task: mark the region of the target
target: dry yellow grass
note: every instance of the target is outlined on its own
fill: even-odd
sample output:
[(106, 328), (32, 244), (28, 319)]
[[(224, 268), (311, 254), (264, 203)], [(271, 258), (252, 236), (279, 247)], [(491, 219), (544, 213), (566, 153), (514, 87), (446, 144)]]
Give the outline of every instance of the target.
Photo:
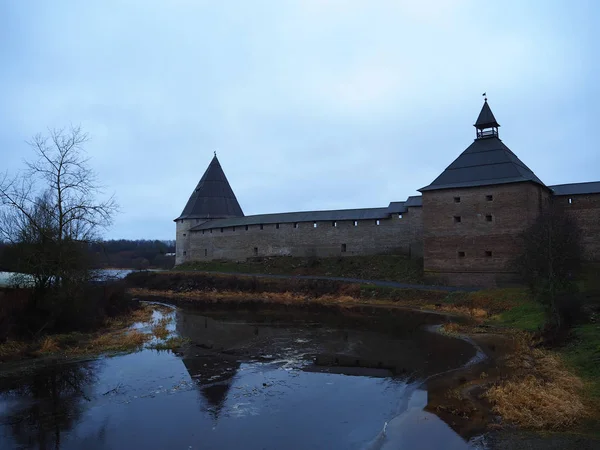
[[(300, 305), (309, 303), (325, 305), (337, 305), (346, 306), (363, 304), (376, 305), (388, 305), (396, 307), (399, 306), (387, 300), (370, 300), (366, 301), (347, 295), (323, 295), (318, 297), (292, 292), (267, 292), (253, 293), (238, 291), (219, 291), (215, 290), (201, 291), (179, 292), (167, 290), (153, 290), (141, 288), (133, 288), (128, 291), (133, 295), (142, 297), (169, 298), (175, 298), (200, 301), (221, 302), (223, 303), (247, 301), (245, 302), (275, 303), (291, 305), (293, 304)], [(411, 306), (407, 304), (405, 306)]]
[(60, 351), (60, 347), (57, 342), (53, 337), (45, 337), (41, 344), (39, 349), (38, 352), (41, 353), (55, 353), (59, 351)]
[(125, 331), (106, 333), (99, 336), (93, 339), (84, 347), (72, 350), (77, 353), (81, 352), (85, 353), (92, 352), (119, 351), (125, 351), (134, 350), (140, 347), (152, 337), (135, 329), (130, 331)]
[(490, 317), (490, 313), (486, 310), (482, 308), (476, 307), (462, 306), (458, 306), (449, 304), (445, 304), (440, 306), (429, 304), (425, 304), (424, 308), (448, 313), (456, 315), (466, 316), (471, 318), (480, 323), (484, 321)]
[[(56, 353), (67, 355), (76, 355), (91, 354), (114, 351), (128, 351), (138, 349), (146, 342), (152, 338), (152, 334), (146, 334), (136, 330), (126, 330), (131, 324), (138, 322), (151, 322), (154, 309), (161, 308), (171, 313), (170, 309), (154, 305), (142, 304), (140, 308), (127, 315), (111, 319), (106, 322), (104, 330), (96, 333), (78, 333), (58, 334), (47, 336), (36, 342), (28, 342), (9, 340), (0, 345), (0, 358), (17, 358), (29, 352), (33, 355), (43, 356)], [(164, 336), (163, 339), (168, 336), (166, 325), (170, 319), (163, 319), (156, 324), (160, 327), (156, 332), (157, 337)]]
[(512, 370), (509, 378), (496, 383), (484, 395), (493, 404), (493, 411), (501, 416), (506, 421), (524, 427), (538, 429), (562, 429), (589, 415), (589, 410), (582, 398), (584, 385), (581, 379), (568, 370), (559, 356), (548, 351), (533, 348), (525, 342), (524, 336), (520, 335), (516, 339), (516, 351), (509, 356), (504, 364)]
[(153, 312), (156, 308), (152, 305), (144, 303), (139, 308), (131, 312), (130, 319), (134, 322), (147, 322), (151, 320)]
[(122, 328), (132, 325), (133, 323), (140, 322), (144, 323), (151, 321), (154, 309), (155, 309), (153, 305), (142, 303), (139, 308), (129, 313), (129, 314), (108, 319), (106, 322), (106, 326), (111, 329)]
[(24, 342), (20, 341), (10, 340), (10, 339), (0, 345), (0, 357), (10, 357), (24, 353), (30, 346)]
[(169, 323), (171, 319), (167, 317), (163, 317), (155, 323), (152, 327), (152, 334), (159, 339), (165, 339), (169, 336), (169, 331), (167, 330), (167, 326)]
[(455, 335), (459, 334), (460, 327), (459, 324), (452, 322), (448, 323), (443, 324), (441, 331), (446, 334), (451, 335)]
[(469, 305), (435, 304), (420, 298), (411, 298), (398, 302), (388, 298), (360, 298), (360, 285), (349, 285), (339, 294), (327, 294), (316, 297), (313, 295), (294, 292), (249, 292), (213, 289), (201, 291), (197, 290), (184, 292), (168, 290), (158, 290), (142, 288), (132, 288), (128, 290), (130, 294), (144, 298), (152, 298), (183, 299), (188, 301), (209, 302), (217, 302), (225, 304), (229, 302), (247, 302), (270, 303), (293, 305), (317, 304), (322, 305), (336, 305), (342, 307), (350, 307), (354, 305), (368, 305), (425, 310), (433, 310), (454, 315), (467, 316), (480, 323), (489, 318), (490, 313), (483, 308)]

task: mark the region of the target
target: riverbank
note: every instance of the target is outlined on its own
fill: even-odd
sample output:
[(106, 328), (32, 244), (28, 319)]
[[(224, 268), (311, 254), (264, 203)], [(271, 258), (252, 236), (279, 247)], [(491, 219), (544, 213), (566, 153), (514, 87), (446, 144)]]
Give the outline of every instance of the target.
[[(597, 325), (589, 323), (576, 325), (572, 338), (559, 348), (548, 349), (540, 345), (535, 333), (544, 323), (543, 309), (529, 300), (524, 289), (485, 290), (474, 292), (449, 292), (432, 290), (398, 289), (325, 280), (245, 277), (188, 272), (133, 273), (127, 277), (128, 294), (140, 300), (169, 303), (225, 320), (217, 329), (233, 324), (240, 314), (257, 315), (243, 340), (252, 338), (260, 325), (282, 317), (287, 321), (303, 320), (307, 323), (319, 323), (327, 317), (342, 317), (346, 326), (384, 331), (381, 327), (384, 322), (391, 332), (408, 325), (416, 330), (443, 323), (441, 333), (474, 343), (487, 357), (485, 361), (442, 371), (443, 362), (432, 361), (428, 364), (442, 364), (422, 383), (428, 394), (424, 411), (440, 418), (455, 431), (467, 439), (491, 430), (497, 442), (504, 442), (514, 430), (532, 430), (540, 443), (550, 442), (542, 433), (559, 432), (551, 438), (551, 442), (594, 442), (598, 435), (598, 377), (596, 360), (600, 343)], [(145, 304), (144, 308), (125, 317), (114, 320), (95, 333), (51, 336), (35, 342), (24, 352), (17, 352), (15, 358), (44, 362), (48, 358), (63, 362), (138, 351), (146, 349), (174, 349), (185, 358), (238, 359), (245, 355), (241, 349), (224, 346), (222, 351), (202, 338), (187, 345), (175, 331), (175, 312), (167, 320), (161, 306)], [(410, 376), (409, 364), (376, 357), (370, 349), (361, 359), (338, 353), (332, 356), (315, 354), (315, 364), (332, 363), (331, 371), (341, 364), (350, 374), (383, 371), (402, 376)], [(177, 323), (192, 334), (206, 328), (205, 318), (194, 327), (183, 319)], [(229, 340), (227, 332), (222, 339)], [(424, 346), (426, 350), (437, 346)]]
[(130, 276), (131, 294), (144, 299), (161, 299), (179, 305), (191, 305), (205, 309), (252, 309), (284, 308), (314, 311), (335, 310), (360, 314), (387, 313), (413, 310), (444, 314), (444, 331), (450, 335), (468, 337), (482, 347), (488, 358), (485, 363), (459, 371), (439, 381), (432, 410), (463, 433), (480, 427), (507, 430), (512, 427), (545, 431), (558, 430), (576, 432), (578, 436), (597, 437), (599, 420), (595, 413), (600, 410), (598, 401), (599, 381), (597, 362), (600, 340), (598, 326), (592, 323), (579, 323), (565, 344), (555, 348), (545, 348), (536, 334), (542, 329), (545, 316), (542, 308), (528, 298), (526, 290), (517, 288), (485, 290), (474, 292), (449, 292), (386, 288), (324, 280), (272, 279), (196, 273), (174, 272), (150, 275), (138, 274)]
[(522, 289), (514, 289), (466, 291), (429, 288), (400, 288), (355, 282), (339, 279), (236, 275), (217, 273), (168, 271), (151, 273), (141, 272), (129, 274), (126, 279), (129, 286), (143, 291), (129, 291), (144, 296), (167, 296), (178, 302), (192, 301), (200, 295), (204, 299), (209, 299), (231, 305), (250, 305), (256, 302), (277, 303), (308, 307), (330, 303), (337, 304), (396, 305), (400, 307), (408, 307), (476, 317), (490, 317), (520, 306), (526, 308), (528, 304), (526, 292)]
[(319, 258), (297, 257), (277, 257), (251, 258), (246, 261), (214, 261), (185, 263), (176, 267), (175, 271), (194, 271), (280, 275), (321, 276), (392, 281), (413, 284), (424, 284), (422, 259), (412, 259), (402, 255), (373, 255), (371, 256), (354, 256)]
[(89, 332), (51, 333), (35, 339), (9, 339), (0, 344), (0, 370), (5, 369), (5, 365), (14, 362), (23, 362), (39, 360), (59, 360), (63, 361), (114, 354), (137, 351), (152, 341), (155, 348), (166, 349), (178, 347), (182, 342), (171, 337), (167, 328), (171, 320), (168, 315), (172, 313), (172, 308), (156, 304), (138, 303), (130, 312), (106, 320), (100, 328)]
[[(408, 316), (325, 313), (312, 314), (304, 311), (273, 312), (199, 311), (194, 308), (178, 308), (171, 317), (175, 332), (190, 341), (176, 352), (155, 350), (147, 345), (137, 352), (63, 364), (52, 364), (25, 372), (0, 377), (0, 448), (15, 448), (20, 441), (66, 449), (88, 448), (91, 440), (96, 448), (241, 448), (286, 448), (349, 449), (416, 448), (424, 442), (432, 443), (427, 448), (468, 449), (467, 443), (434, 414), (422, 412), (427, 403), (427, 387), (420, 382), (426, 377), (462, 366), (470, 360), (475, 352), (470, 343), (429, 332)], [(415, 418), (417, 413), (425, 414), (428, 420), (420, 422), (417, 429), (402, 418)], [(12, 427), (26, 419), (28, 427)], [(368, 446), (373, 442), (384, 444), (380, 446)], [(387, 432), (380, 435), (387, 421)]]

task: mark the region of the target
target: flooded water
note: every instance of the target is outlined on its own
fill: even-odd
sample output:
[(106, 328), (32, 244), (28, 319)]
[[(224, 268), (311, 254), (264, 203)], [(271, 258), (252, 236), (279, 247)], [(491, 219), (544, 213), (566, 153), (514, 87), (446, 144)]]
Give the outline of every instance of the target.
[(29, 275), (11, 272), (4, 272), (0, 271), (0, 287), (11, 286), (17, 284), (22, 286), (26, 286), (32, 284), (33, 284), (33, 280)]
[(477, 355), (472, 344), (425, 331), (425, 327), (440, 319), (418, 313), (387, 318), (295, 313), (227, 313), (178, 310), (172, 314), (171, 331), (189, 339), (190, 343), (182, 353), (145, 349), (136, 353), (75, 363), (46, 365), (17, 374), (5, 372), (0, 378), (0, 448), (121, 449), (411, 449), (427, 448), (462, 449), (472, 448), (441, 419), (423, 410), (428, 402), (427, 379), (435, 374), (461, 367)]
[[(33, 285), (33, 279), (30, 275), (13, 272), (4, 272), (0, 271), (0, 287), (11, 286), (15, 284), (22, 286)], [(130, 273), (137, 271), (133, 269), (98, 269), (94, 271), (94, 275), (98, 280), (121, 279), (125, 277)], [(157, 269), (152, 269), (152, 271), (160, 271)]]

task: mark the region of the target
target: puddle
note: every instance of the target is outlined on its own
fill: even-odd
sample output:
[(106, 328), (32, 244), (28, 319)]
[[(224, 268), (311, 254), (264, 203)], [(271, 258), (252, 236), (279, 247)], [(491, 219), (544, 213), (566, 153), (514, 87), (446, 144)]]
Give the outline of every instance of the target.
[(471, 343), (430, 333), (414, 316), (389, 318), (330, 315), (198, 312), (180, 309), (166, 314), (173, 319), (167, 328), (171, 334), (187, 338), (191, 342), (182, 354), (148, 348), (136, 353), (77, 363), (48, 365), (18, 376), (0, 376), (0, 448), (121, 449), (141, 448), (146, 449), (355, 449), (428, 448), (463, 449), (472, 447), (437, 416), (424, 411), (428, 398), (425, 380), (435, 374), (457, 368), (473, 359), (477, 353)]

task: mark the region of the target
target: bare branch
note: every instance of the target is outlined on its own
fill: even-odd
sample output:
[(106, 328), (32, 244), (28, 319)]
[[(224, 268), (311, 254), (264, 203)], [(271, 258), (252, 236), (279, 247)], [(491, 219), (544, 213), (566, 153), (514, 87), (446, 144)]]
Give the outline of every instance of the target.
[(100, 229), (108, 227), (118, 209), (115, 198), (99, 199), (102, 193), (95, 174), (88, 165), (89, 160), (85, 155), (84, 145), (89, 141), (89, 136), (78, 127), (71, 127), (67, 129), (49, 129), (47, 135), (36, 134), (29, 143), (36, 157), (26, 162), (27, 172), (11, 177), (7, 174), (0, 175), (0, 240), (25, 245), (29, 252), (24, 259), (29, 266), (28, 270), (41, 285), (45, 285), (57, 279), (67, 279), (70, 271), (82, 271), (79, 262), (81, 250), (78, 246), (85, 242), (91, 242), (98, 237)]

